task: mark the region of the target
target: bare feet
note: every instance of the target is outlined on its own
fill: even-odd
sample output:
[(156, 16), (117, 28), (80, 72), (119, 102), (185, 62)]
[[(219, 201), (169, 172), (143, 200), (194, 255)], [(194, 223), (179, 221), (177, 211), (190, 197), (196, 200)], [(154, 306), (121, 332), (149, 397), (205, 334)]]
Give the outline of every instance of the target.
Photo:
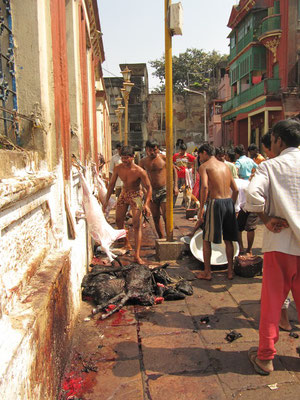
[(232, 270), (228, 270), (227, 275), (228, 279), (231, 280), (233, 279), (234, 275), (233, 271)]
[(195, 273), (195, 276), (197, 279), (206, 280), (210, 281), (212, 278), (211, 273), (207, 273), (203, 271), (202, 271), (198, 273)]
[(130, 244), (126, 244), (123, 249), (127, 251), (131, 251), (132, 250), (132, 246)]
[(142, 262), (144, 261), (138, 256), (134, 256), (134, 262), (140, 265), (144, 265), (145, 263), (146, 262)]
[(121, 248), (118, 248), (114, 249), (114, 254), (116, 254), (118, 256), (122, 256), (130, 253), (130, 250), (126, 249), (125, 247)]

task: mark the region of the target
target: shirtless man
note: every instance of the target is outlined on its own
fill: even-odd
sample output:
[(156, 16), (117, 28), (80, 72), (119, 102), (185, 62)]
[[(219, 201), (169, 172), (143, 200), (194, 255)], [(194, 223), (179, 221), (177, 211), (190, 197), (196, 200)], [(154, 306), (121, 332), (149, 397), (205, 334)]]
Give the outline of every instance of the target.
[[(204, 271), (195, 276), (199, 279), (211, 280), (211, 267), (210, 263), (211, 253), (211, 242), (216, 243), (222, 243), (222, 233), (226, 248), (226, 254), (228, 262), (228, 279), (233, 279), (233, 241), (237, 241), (238, 237), (238, 230), (234, 205), (238, 195), (238, 190), (230, 170), (227, 165), (219, 161), (213, 156), (214, 148), (208, 144), (203, 144), (199, 149), (201, 165), (199, 171), (201, 182), (199, 220), (199, 224), (204, 223), (203, 236)], [(205, 215), (204, 214), (204, 206), (208, 198), (209, 193), (209, 198)]]
[[(140, 256), (141, 241), (142, 237), (141, 224), (141, 218), (143, 210), (149, 217), (150, 213), (149, 204), (151, 199), (152, 191), (151, 185), (148, 177), (145, 171), (134, 163), (134, 152), (132, 146), (124, 146), (121, 150), (121, 164), (115, 166), (112, 176), (109, 183), (106, 199), (103, 206), (104, 212), (110, 197), (113, 192), (118, 176), (122, 180), (123, 184), (122, 191), (118, 199), (116, 209), (116, 224), (119, 229), (124, 229), (124, 223), (129, 204), (132, 211), (135, 243), (135, 250), (134, 259), (137, 264), (144, 264)], [(146, 188), (146, 198), (143, 206), (142, 200), (143, 194), (140, 187), (141, 183)], [(125, 239), (125, 247), (128, 251), (132, 249), (129, 241), (128, 232)]]
[[(152, 187), (152, 198), (150, 204), (150, 206), (157, 233), (160, 239), (164, 237), (164, 233), (162, 223), (160, 216), (161, 214), (166, 224), (166, 156), (160, 153), (158, 141), (152, 140), (146, 142), (146, 152), (147, 156), (140, 161), (140, 166), (146, 170), (148, 174)], [(177, 174), (174, 165), (173, 169), (174, 187), (174, 196), (178, 196), (178, 191)]]

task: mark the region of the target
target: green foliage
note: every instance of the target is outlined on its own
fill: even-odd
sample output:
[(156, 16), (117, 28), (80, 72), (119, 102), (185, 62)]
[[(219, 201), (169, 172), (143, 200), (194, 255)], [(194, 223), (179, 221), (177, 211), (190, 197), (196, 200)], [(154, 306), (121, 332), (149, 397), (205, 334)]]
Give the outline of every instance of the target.
[[(183, 94), (183, 88), (188, 87), (192, 89), (212, 91), (214, 88), (216, 73), (216, 67), (220, 66), (226, 62), (228, 55), (222, 55), (215, 50), (207, 53), (200, 49), (191, 48), (182, 53), (177, 56), (173, 56), (173, 89), (176, 94)], [(157, 60), (149, 61), (150, 66), (155, 69), (154, 76), (158, 77), (162, 85), (155, 89), (156, 92), (164, 92), (165, 72), (165, 58), (164, 56)]]

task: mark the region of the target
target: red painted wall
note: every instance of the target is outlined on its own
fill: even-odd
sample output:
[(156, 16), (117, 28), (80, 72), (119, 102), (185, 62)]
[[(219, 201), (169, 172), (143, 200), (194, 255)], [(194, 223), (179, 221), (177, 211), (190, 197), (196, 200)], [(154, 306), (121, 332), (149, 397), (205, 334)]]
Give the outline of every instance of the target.
[(56, 131), (57, 153), (58, 159), (62, 151), (59, 145), (61, 142), (63, 157), (63, 163), (64, 179), (69, 180), (71, 160), (70, 157), (70, 123), (69, 102), (68, 79), (67, 51), (66, 34), (66, 26), (65, 3), (60, 0), (51, 0), (50, 6), (51, 14), (51, 27), (52, 41), (53, 63), (54, 87), (55, 124)]
[[(94, 155), (94, 161), (97, 165), (98, 168), (98, 160), (97, 153), (98, 155), (97, 135), (97, 127), (96, 108), (96, 95), (95, 84), (92, 84), (92, 98), (93, 118), (93, 140), (94, 152), (93, 157)], [(95, 69), (97, 61), (94, 56), (93, 58), (92, 63), (91, 77), (91, 81), (95, 83)]]
[(288, 52), (289, 42), (288, 44), (289, 37), (288, 33), (289, 29), (288, 12), (289, 0), (281, 0), (280, 3), (281, 23), (281, 27), (282, 33), (280, 41), (277, 52), (277, 58), (279, 62), (279, 76), (281, 79), (281, 87), (285, 89), (288, 85)]

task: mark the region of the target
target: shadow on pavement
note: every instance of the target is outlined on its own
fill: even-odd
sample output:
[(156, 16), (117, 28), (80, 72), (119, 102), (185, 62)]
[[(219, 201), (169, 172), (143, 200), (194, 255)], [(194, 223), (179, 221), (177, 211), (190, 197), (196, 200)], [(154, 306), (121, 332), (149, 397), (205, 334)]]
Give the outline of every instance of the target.
[[(233, 373), (246, 376), (255, 375), (252, 366), (248, 360), (247, 351), (231, 351), (215, 349), (209, 349), (193, 347), (178, 347), (169, 349), (160, 347), (149, 347), (143, 345), (143, 360), (147, 371), (164, 375), (191, 376), (205, 376), (214, 375), (218, 373), (224, 374), (229, 373)], [(130, 347), (135, 348), (137, 343), (125, 341), (116, 345), (114, 349), (118, 356), (116, 363), (113, 368), (114, 375), (122, 377), (129, 377), (134, 376), (140, 373), (140, 369), (137, 363), (135, 368), (127, 369), (123, 367), (123, 361), (129, 360), (121, 355), (127, 353)], [(275, 371), (286, 371), (286, 365), (292, 365), (295, 372), (300, 372), (300, 367), (299, 358), (288, 356), (275, 357), (274, 364)]]

